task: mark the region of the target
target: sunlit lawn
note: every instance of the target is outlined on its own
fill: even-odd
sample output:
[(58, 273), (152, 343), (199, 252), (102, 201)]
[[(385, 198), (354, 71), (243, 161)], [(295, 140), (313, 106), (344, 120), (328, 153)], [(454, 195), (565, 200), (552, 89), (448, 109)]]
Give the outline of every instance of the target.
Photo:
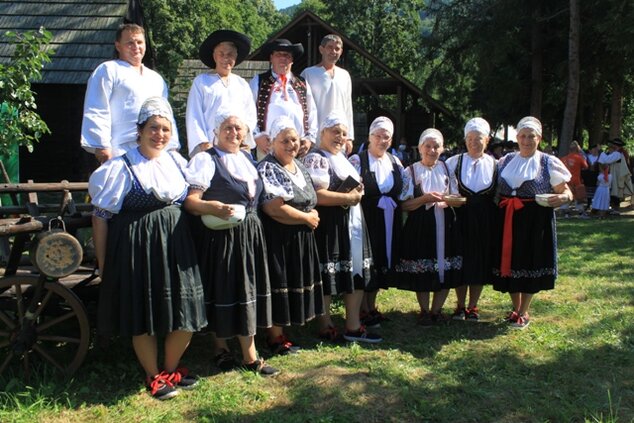
[[(315, 338), (315, 326), (291, 331), (291, 336), (305, 347), (299, 355), (271, 358), (269, 362), (283, 371), (277, 378), (268, 379), (238, 371), (218, 374), (210, 362), (210, 336), (197, 335), (183, 361), (203, 378), (200, 388), (163, 403), (152, 399), (143, 388), (141, 372), (127, 342), (120, 341), (104, 349), (95, 347), (73, 379), (66, 381), (44, 368), (26, 385), (17, 373), (0, 380), (0, 421), (142, 421), (375, 422), (634, 422), (634, 220), (627, 218), (600, 221), (559, 220), (560, 274), (555, 290), (538, 294), (532, 306), (532, 325), (524, 331), (510, 330), (500, 320), (511, 304), (506, 296), (486, 288), (481, 302), (482, 322), (452, 322), (444, 327), (425, 329), (416, 325), (416, 303), (413, 294), (395, 290), (380, 293), (381, 310), (391, 319), (380, 330), (386, 341), (376, 346), (320, 344)], [(445, 311), (455, 305), (452, 293)], [(267, 351), (261, 341), (260, 351)], [(340, 306), (335, 311), (341, 317)]]

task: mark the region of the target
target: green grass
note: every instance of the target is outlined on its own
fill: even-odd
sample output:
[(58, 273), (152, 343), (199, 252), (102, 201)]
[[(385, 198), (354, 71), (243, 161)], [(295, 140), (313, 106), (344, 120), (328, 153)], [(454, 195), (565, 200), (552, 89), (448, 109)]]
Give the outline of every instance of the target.
[[(84, 421), (317, 422), (634, 422), (634, 222), (626, 218), (602, 221), (560, 221), (558, 226), (560, 247), (560, 275), (555, 290), (538, 294), (533, 302), (531, 327), (523, 331), (512, 331), (499, 321), (510, 306), (509, 298), (486, 287), (481, 301), (482, 323), (452, 322), (447, 327), (424, 329), (416, 325), (417, 305), (413, 294), (395, 290), (383, 291), (378, 298), (382, 309), (391, 320), (383, 325), (384, 343), (374, 346), (320, 344), (314, 339), (315, 325), (292, 330), (290, 335), (305, 347), (299, 355), (271, 358), (269, 362), (283, 371), (277, 378), (269, 379), (243, 372), (217, 373), (211, 364), (211, 341), (209, 335), (197, 335), (183, 361), (203, 378), (200, 388), (163, 403), (151, 399), (143, 389), (141, 372), (127, 342), (119, 341), (105, 349), (94, 346), (75, 377), (65, 381), (47, 368), (38, 368), (27, 385), (18, 372), (0, 379), (0, 422), (62, 421)], [(341, 324), (342, 305), (336, 303), (334, 311)], [(455, 302), (452, 292), (446, 305), (447, 312)]]

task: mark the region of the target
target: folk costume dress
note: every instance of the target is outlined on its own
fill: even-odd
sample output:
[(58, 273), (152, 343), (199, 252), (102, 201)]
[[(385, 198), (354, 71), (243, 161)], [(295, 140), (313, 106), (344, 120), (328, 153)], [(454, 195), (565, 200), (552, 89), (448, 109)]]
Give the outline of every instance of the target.
[[(373, 266), (370, 243), (360, 203), (353, 207), (331, 206), (317, 206), (320, 218), (319, 225), (315, 232), (319, 253), (324, 295), (351, 293), (355, 290), (365, 289), (366, 283), (372, 278)], [(360, 176), (343, 154), (334, 154), (318, 149), (312, 149), (303, 159), (303, 163), (311, 177), (313, 185), (316, 190), (325, 189), (336, 191), (349, 176), (360, 182)]]
[(182, 172), (186, 163), (178, 153), (163, 151), (158, 158), (147, 159), (136, 149), (101, 165), (90, 177), (89, 190), (97, 217), (108, 219), (108, 229), (105, 260), (100, 288), (98, 316), (98, 331), (105, 336), (163, 335), (176, 330), (195, 332), (207, 325), (203, 290), (187, 217), (180, 209), (189, 189)]
[(466, 153), (450, 157), (446, 163), (449, 171), (455, 175), (459, 194), (467, 199), (466, 204), (455, 209), (456, 213), (462, 246), (463, 262), (463, 283), (471, 285), (483, 285), (492, 283), (493, 255), (493, 236), (497, 222), (497, 207), (494, 200), (497, 184), (497, 165), (494, 158), (485, 154), (478, 159), (474, 159)]
[(494, 289), (501, 292), (518, 293), (533, 293), (554, 288), (554, 283), (557, 276), (557, 244), (554, 208), (540, 206), (534, 200), (536, 194), (553, 193), (553, 187), (569, 180), (571, 175), (563, 163), (556, 157), (536, 151), (531, 157), (525, 158), (516, 153), (511, 153), (501, 158), (498, 164), (498, 187), (500, 197), (494, 255)]
[[(319, 256), (314, 231), (304, 224), (284, 224), (279, 222), (262, 212), (262, 221), (266, 237), (272, 299), (273, 324), (278, 326), (303, 325), (315, 317), (324, 313), (323, 290), (319, 265)], [(310, 176), (302, 164), (295, 159), (296, 172), (292, 173), (281, 165), (271, 153), (257, 165), (264, 186), (263, 203), (280, 197), (285, 204), (304, 212), (309, 212), (316, 207), (317, 197)]]
[(271, 300), (266, 246), (263, 229), (258, 213), (259, 200), (262, 190), (262, 183), (252, 161), (245, 152), (227, 153), (214, 147), (194, 156), (188, 166), (188, 180), (193, 188), (203, 190), (202, 200), (216, 200), (226, 204), (240, 204), (246, 207), (246, 215), (243, 221), (235, 227), (222, 230), (214, 230), (204, 227), (197, 218), (196, 243), (207, 308), (210, 329), (220, 338), (228, 338), (236, 336), (254, 336), (258, 327), (266, 328), (271, 326)]
[(604, 173), (600, 173), (596, 179), (596, 183), (597, 187), (594, 196), (592, 200), (592, 210), (601, 211), (608, 211), (610, 207), (610, 187), (612, 183), (612, 175), (610, 174), (605, 175)]
[(366, 287), (366, 291), (373, 292), (380, 288), (388, 288), (389, 271), (398, 259), (399, 249), (401, 245), (402, 211), (400, 205), (400, 197), (403, 186), (403, 166), (398, 158), (387, 152), (380, 158), (375, 157), (365, 150), (357, 155), (351, 156), (349, 160), (361, 176), (364, 186), (364, 194), (361, 203), (371, 245), (374, 266), (376, 271)]
[[(436, 292), (462, 285), (462, 255), (455, 210), (442, 201), (423, 205), (417, 209), (409, 212), (402, 234), (402, 249), (399, 260), (395, 267), (395, 286), (402, 289), (418, 292)], [(422, 196), (425, 192), (456, 193), (455, 181), (444, 162), (438, 161), (432, 168), (417, 162), (408, 167), (404, 173), (404, 184), (401, 200)]]

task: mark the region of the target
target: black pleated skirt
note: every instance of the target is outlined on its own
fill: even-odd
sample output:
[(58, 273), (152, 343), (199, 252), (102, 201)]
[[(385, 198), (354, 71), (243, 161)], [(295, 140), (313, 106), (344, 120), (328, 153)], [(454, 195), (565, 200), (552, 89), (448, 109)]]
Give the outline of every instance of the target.
[(444, 209), (445, 233), (445, 255), (444, 282), (440, 282), (438, 268), (436, 241), (436, 220), (433, 207), (427, 210), (423, 206), (409, 213), (402, 234), (402, 245), (399, 261), (395, 267), (394, 286), (401, 289), (419, 292), (435, 292), (456, 287), (462, 285), (462, 257), (459, 233), (454, 210), (448, 207)]
[(493, 286), (496, 291), (515, 293), (534, 293), (544, 290), (553, 289), (557, 275), (557, 242), (555, 221), (553, 208), (543, 207), (534, 202), (525, 202), (523, 208), (515, 211), (513, 218), (513, 233), (511, 271), (511, 276), (503, 278), (500, 274), (502, 247), (502, 238), (505, 215), (505, 209), (501, 208), (498, 212), (498, 221), (494, 244), (494, 281)]
[(363, 222), (363, 240), (362, 244), (363, 264), (362, 275), (353, 275), (352, 254), (352, 249), (349, 236), (349, 209), (336, 206), (317, 206), (320, 218), (320, 222), (315, 234), (319, 254), (321, 275), (323, 284), (324, 295), (331, 295), (347, 293), (352, 293), (356, 290), (365, 289), (367, 283), (371, 278), (374, 270), (369, 239), (367, 235), (367, 228)]
[(108, 223), (107, 249), (100, 289), (98, 315), (98, 331), (104, 335), (136, 336), (145, 334), (154, 335), (164, 335), (174, 330), (197, 331), (207, 325), (203, 290), (187, 216), (178, 206), (169, 206), (152, 212), (125, 212), (114, 216)]
[(497, 231), (498, 208), (489, 196), (469, 195), (467, 204), (455, 209), (457, 213), (460, 236), (462, 244), (463, 266), (463, 283), (467, 285), (481, 285), (492, 284), (493, 278), (493, 257), (494, 251), (493, 240)]
[(266, 237), (272, 299), (272, 308), (273, 324), (279, 326), (302, 325), (311, 320), (316, 316), (324, 313), (323, 292), (317, 247), (314, 231), (305, 225), (290, 225), (282, 224), (265, 215), (262, 218)]
[(386, 289), (391, 285), (390, 281), (394, 276), (392, 270), (393, 266), (398, 262), (399, 253), (402, 243), (401, 235), (402, 229), (402, 211), (400, 207), (394, 208), (394, 218), (392, 230), (391, 257), (391, 263), (388, 263), (385, 222), (384, 217), (384, 210), (375, 205), (378, 200), (368, 204), (364, 204), (363, 211), (371, 246), (374, 268), (375, 270), (372, 275), (366, 286), (366, 291), (371, 292), (381, 289)]
[(212, 230), (205, 227), (200, 223), (196, 224), (198, 232), (196, 236), (199, 263), (204, 289), (210, 328), (220, 338), (228, 338), (236, 336), (254, 336), (257, 327), (266, 328), (272, 326), (271, 305), (271, 297), (267, 256), (267, 249), (262, 225), (257, 213), (249, 211), (241, 224), (235, 227), (223, 230)]

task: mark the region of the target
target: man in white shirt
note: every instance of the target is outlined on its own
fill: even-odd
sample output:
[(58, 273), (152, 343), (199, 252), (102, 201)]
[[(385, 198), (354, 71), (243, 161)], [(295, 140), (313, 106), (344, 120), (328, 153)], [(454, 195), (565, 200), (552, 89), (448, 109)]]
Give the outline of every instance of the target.
[(616, 138), (609, 141), (607, 151), (600, 154), (598, 161), (600, 163), (609, 165), (609, 171), (612, 176), (612, 182), (610, 188), (610, 204), (613, 211), (619, 211), (620, 203), (627, 195), (632, 195), (633, 191), (630, 171), (625, 157), (621, 150), (625, 144), (621, 139)]
[[(84, 111), (81, 135), (81, 146), (87, 151), (94, 154), (98, 161), (102, 163), (113, 157), (120, 156), (137, 146), (137, 127), (136, 123), (141, 106), (148, 97), (159, 96), (167, 98), (168, 94), (167, 84), (158, 73), (144, 66), (142, 62), (146, 49), (144, 28), (135, 24), (124, 24), (119, 27), (116, 36), (115, 47), (118, 58), (103, 63), (96, 68), (88, 81), (84, 104)], [(168, 149), (180, 148), (175, 122), (172, 122), (172, 134)]]
[(337, 34), (329, 34), (322, 39), (319, 48), (322, 59), (320, 63), (314, 66), (304, 69), (301, 75), (310, 85), (316, 103), (318, 124), (325, 119), (332, 110), (342, 110), (347, 119), (348, 135), (349, 139), (346, 148), (346, 153), (350, 154), (352, 150), (352, 143), (354, 139), (354, 130), (351, 77), (346, 70), (336, 65), (343, 52), (343, 41)]
[(277, 39), (263, 46), (262, 51), (264, 55), (268, 55), (271, 65), (271, 69), (265, 73), (257, 75), (250, 81), (250, 85), (257, 112), (257, 125), (254, 134), (257, 144), (260, 137), (265, 137), (270, 144), (270, 140), (268, 133), (272, 123), (280, 116), (287, 116), (293, 121), (300, 136), (302, 154), (309, 149), (311, 143), (315, 144), (317, 135), (317, 112), (311, 89), (302, 77), (294, 75), (291, 71), (293, 62), (303, 54), (304, 50), (300, 43), (294, 44), (285, 39)]
[[(215, 73), (204, 73), (197, 76), (194, 80), (188, 96), (186, 115), (186, 124), (189, 154), (192, 156), (201, 151), (211, 148), (214, 134), (216, 116), (221, 109), (239, 109), (244, 116), (246, 124), (252, 131), (256, 124), (256, 112), (249, 85), (244, 79), (233, 73), (232, 69), (243, 61), (249, 53), (252, 41), (245, 35), (231, 30), (217, 30), (208, 36), (199, 48), (199, 58), (206, 65), (215, 71)], [(256, 145), (249, 145), (250, 149)], [(248, 136), (249, 142), (253, 140)]]

